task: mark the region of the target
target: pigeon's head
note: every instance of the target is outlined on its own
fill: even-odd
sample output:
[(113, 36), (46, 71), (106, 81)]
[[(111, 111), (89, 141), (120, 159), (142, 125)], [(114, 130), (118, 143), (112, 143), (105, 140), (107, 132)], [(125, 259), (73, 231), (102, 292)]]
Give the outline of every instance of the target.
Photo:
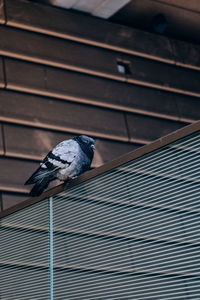
[(80, 142), (88, 147), (93, 149), (94, 151), (95, 147), (94, 145), (95, 141), (93, 138), (92, 138), (85, 135), (80, 135), (78, 138)]
[(95, 148), (94, 144), (95, 142), (93, 138), (83, 135), (80, 135), (80, 136), (74, 138), (74, 139), (79, 145), (82, 150), (88, 157), (91, 161), (92, 161), (94, 154), (94, 150)]

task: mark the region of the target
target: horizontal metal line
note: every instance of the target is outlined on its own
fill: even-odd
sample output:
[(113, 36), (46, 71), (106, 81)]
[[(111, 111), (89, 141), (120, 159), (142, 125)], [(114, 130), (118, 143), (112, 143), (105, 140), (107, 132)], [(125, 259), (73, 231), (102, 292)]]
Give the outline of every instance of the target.
[[(161, 243), (162, 242), (166, 243), (168, 245), (172, 243), (173, 244), (183, 245), (181, 244), (193, 246), (199, 245), (199, 243), (195, 243), (193, 242), (180, 239), (160, 238), (155, 238), (151, 236), (145, 236), (137, 234), (132, 234), (111, 233), (107, 233), (100, 231), (91, 231), (78, 229), (78, 230), (67, 228), (69, 229), (61, 228), (56, 228), (55, 226), (54, 231), (55, 233), (68, 234), (74, 234), (92, 236), (96, 237), (109, 238), (128, 240), (132, 239), (134, 240), (149, 241)], [(9, 228), (23, 230), (33, 230), (46, 231), (47, 229), (46, 227), (42, 226), (37, 226), (25, 225), (17, 224), (17, 225), (4, 222), (3, 222), (2, 226), (5, 228)]]
[(135, 240), (156, 242), (161, 243), (163, 242), (167, 244), (174, 244), (183, 245), (181, 244), (193, 246), (199, 245), (199, 242), (188, 241), (183, 239), (164, 238), (160, 237), (154, 237), (149, 235), (132, 234), (112, 233), (105, 233), (101, 231), (87, 231), (79, 229), (78, 230), (72, 229), (67, 229), (67, 230), (63, 228), (62, 229), (56, 228), (53, 230), (58, 233), (75, 234), (86, 235), (103, 237), (108, 238), (114, 238), (128, 240)]
[[(116, 197), (116, 192), (120, 192), (120, 196), (123, 200), (123, 196), (126, 195), (125, 198), (129, 197), (136, 197), (137, 202), (141, 199), (147, 198), (149, 204), (149, 192), (151, 188), (151, 198), (157, 199), (159, 202), (159, 197), (165, 193), (164, 195), (166, 195), (170, 186), (172, 182), (170, 178), (166, 178), (162, 177), (162, 179), (166, 179), (162, 184), (162, 188), (164, 188), (164, 192), (160, 188), (160, 177), (156, 177), (147, 175), (146, 174), (144, 182), (144, 173), (141, 174), (139, 173), (130, 174), (130, 169), (127, 173), (125, 170), (123, 177), (126, 181), (127, 187), (130, 187), (134, 182), (134, 190), (126, 190), (126, 189), (122, 192), (118, 181), (121, 181), (121, 175), (123, 171), (111, 173), (111, 174), (107, 173), (102, 183), (97, 180), (93, 181), (88, 187), (91, 193), (97, 195), (98, 191), (100, 194), (103, 186), (104, 189), (105, 185), (110, 183), (109, 188), (113, 186), (113, 183), (117, 182), (115, 188), (112, 198)], [(180, 194), (180, 184), (182, 189), (182, 182), (178, 181), (173, 182), (173, 188), (171, 187), (176, 196), (179, 191)], [(75, 191), (72, 192), (76, 195), (83, 190), (81, 185), (80, 187), (77, 187)], [(106, 198), (108, 193), (108, 198), (110, 198), (109, 195), (110, 194), (108, 189), (103, 193), (103, 197)], [(188, 191), (191, 190), (190, 182), (187, 182), (186, 190), (188, 195)], [(197, 185), (195, 188), (195, 197), (197, 197), (196, 193), (197, 189)], [(131, 176), (131, 180), (129, 180), (129, 173)], [(115, 175), (114, 179), (111, 178)], [(141, 186), (144, 188), (141, 190)], [(156, 198), (158, 193), (158, 199)], [(116, 199), (119, 199), (118, 195)], [(118, 177), (116, 180), (116, 175)], [(170, 198), (172, 198), (172, 194), (171, 196)], [(183, 196), (182, 194), (181, 200)]]
[(16, 267), (29, 267), (42, 268), (40, 267), (44, 268), (48, 268), (48, 264), (42, 263), (44, 264), (40, 263), (23, 262), (13, 261), (12, 262), (8, 261), (0, 260), (0, 265), (10, 266), (13, 267), (11, 266)]
[[(186, 177), (179, 175), (172, 175), (165, 173), (161, 173), (159, 172), (157, 173), (153, 171), (145, 170), (141, 170), (136, 168), (132, 168), (131, 170), (124, 169), (125, 172), (127, 172), (141, 174), (147, 175), (164, 178), (173, 179), (181, 181), (192, 182), (199, 183), (200, 181), (200, 179), (196, 178)], [(120, 168), (120, 170), (123, 170), (123, 168)]]
[[(142, 170), (153, 171), (157, 170), (156, 171), (158, 174), (161, 169), (163, 173), (166, 167), (168, 171), (173, 169), (173, 171), (174, 176), (177, 172), (177, 163), (176, 165), (177, 159), (179, 164), (180, 164), (180, 159), (186, 159), (185, 164), (183, 170), (183, 172), (187, 170), (188, 174), (192, 167), (197, 170), (197, 168), (195, 163), (197, 158), (198, 157), (196, 153), (191, 151), (189, 152), (182, 149), (175, 149), (168, 147), (166, 147), (166, 148), (159, 152), (152, 154), (149, 158), (149, 156), (143, 159), (143, 161), (139, 160), (135, 162), (134, 163), (134, 167), (137, 168), (137, 167)], [(118, 168), (119, 170), (124, 169), (131, 171), (132, 163), (129, 167), (125, 166), (121, 168)]]
[[(184, 236), (184, 228), (185, 228), (183, 223), (179, 221), (178, 226), (179, 224), (178, 231), (177, 229), (173, 231), (174, 228), (177, 224), (173, 222), (172, 224), (163, 226), (161, 224), (162, 218), (157, 221), (155, 226), (151, 222), (147, 222), (142, 226), (136, 226), (134, 227), (130, 225), (130, 218), (128, 225), (124, 222), (124, 225), (122, 232), (116, 234), (128, 239), (136, 239), (140, 240), (144, 239), (154, 241), (154, 240), (162, 242), (176, 242), (182, 244), (186, 243), (193, 245), (200, 245), (197, 234), (198, 232), (198, 217), (197, 220), (197, 226), (195, 226), (195, 230), (193, 227), (193, 232), (191, 233), (186, 231), (185, 236)], [(105, 214), (101, 221), (101, 227), (108, 225), (106, 219), (112, 220), (115, 225), (114, 230), (115, 232), (116, 220), (116, 216), (114, 219), (110, 216)], [(91, 222), (87, 223), (87, 227), (91, 228), (95, 222), (90, 217), (90, 221)], [(64, 215), (60, 214), (64, 218), (69, 216), (66, 214)], [(73, 221), (71, 227), (77, 226), (77, 223), (73, 224)], [(167, 232), (170, 237), (164, 235)], [(195, 225), (191, 221), (191, 226)], [(82, 226), (78, 222), (78, 227)], [(130, 233), (124, 233), (123, 231), (127, 231)], [(187, 236), (190, 233), (190, 237), (188, 239)], [(93, 218), (95, 220), (95, 214)], [(130, 234), (131, 231), (134, 234)], [(111, 233), (112, 236), (115, 233)], [(109, 230), (112, 231), (112, 229)]]
[[(58, 269), (59, 270), (72, 270), (79, 271), (77, 270), (84, 271), (107, 272), (111, 273), (126, 274), (133, 274), (131, 275), (138, 274), (148, 274), (153, 276), (157, 275), (181, 277), (185, 278), (186, 277), (192, 278), (199, 277), (199, 274), (197, 273), (174, 272), (156, 271), (152, 269), (147, 269), (141, 270), (136, 268), (132, 268), (128, 269), (124, 267), (125, 268), (114, 268), (95, 266), (94, 268), (93, 266), (73, 265), (65, 264), (67, 265), (59, 264), (54, 264), (54, 267), (53, 265), (54, 270)], [(17, 261), (8, 261), (0, 260), (0, 265), (10, 267), (21, 267), (42, 268), (48, 268), (48, 264), (44, 263), (19, 262)]]
[[(163, 197), (162, 200), (161, 200), (155, 196), (156, 192), (153, 194), (151, 194), (151, 197), (147, 196), (148, 197), (143, 197), (141, 198), (143, 199), (138, 201), (138, 196), (133, 193), (128, 192), (125, 190), (122, 195), (120, 194), (121, 201), (119, 197), (114, 195), (110, 198), (109, 199), (109, 195), (105, 194), (101, 198), (97, 196), (87, 197), (87, 195), (85, 199), (86, 203), (89, 201), (94, 202), (94, 201), (98, 203), (99, 202), (105, 204), (111, 205), (118, 208), (120, 207), (121, 209), (126, 206), (131, 207), (137, 207), (134, 209), (144, 208), (148, 211), (154, 209), (164, 211), (162, 210), (166, 210), (173, 214), (181, 213), (181, 215), (198, 215), (200, 211), (199, 208), (198, 203), (197, 203), (191, 207), (193, 208), (187, 208), (188, 203), (188, 199), (186, 202), (186, 205), (183, 197), (180, 197), (181, 202), (180, 206), (177, 206), (177, 202), (174, 206), (173, 204), (169, 205), (166, 204), (166, 197)], [(78, 202), (83, 200), (83, 198), (81, 199), (77, 194), (77, 193), (73, 195), (70, 195), (70, 193), (66, 193), (66, 198), (67, 196), (68, 201), (78, 201)], [(196, 195), (196, 198), (192, 197), (193, 202), (195, 198), (197, 200), (198, 200), (200, 195)], [(63, 197), (56, 197), (58, 196), (54, 197), (59, 200), (63, 200)], [(150, 201), (151, 198), (153, 198), (154, 202)], [(132, 200), (133, 196), (136, 201)], [(171, 196), (169, 200), (173, 199)], [(155, 200), (157, 200), (156, 204)], [(162, 204), (163, 202), (164, 200), (164, 204)]]
[(4, 221), (3, 221), (1, 225), (1, 229), (2, 228), (8, 229), (6, 228), (12, 229), (23, 230), (23, 229), (27, 230), (40, 231), (48, 232), (49, 229), (47, 225), (46, 227), (44, 226), (32, 225), (24, 224), (26, 225), (20, 224), (11, 223)]
[[(195, 144), (195, 147), (193, 147), (186, 145), (187, 146), (183, 145), (178, 145), (174, 144), (176, 145), (169, 145), (168, 148), (173, 149), (181, 150), (194, 153), (199, 153), (200, 155), (200, 150), (199, 146)], [(193, 142), (195, 143), (199, 142), (197, 141)]]
[[(197, 165), (195, 168), (196, 158), (189, 160), (188, 161), (187, 165), (185, 165), (185, 168), (182, 168), (182, 172), (180, 172), (180, 167), (172, 165), (174, 164), (172, 163), (176, 163), (176, 159), (180, 159), (181, 158), (177, 156), (172, 159), (162, 161), (160, 157), (159, 165), (150, 159), (149, 160), (149, 166), (145, 163), (142, 167), (138, 164), (132, 165), (128, 167), (124, 166), (119, 167), (119, 171), (123, 173), (123, 172), (128, 173), (130, 174), (129, 180), (134, 178), (136, 174), (137, 174), (145, 175), (145, 178), (149, 177), (159, 177), (171, 179), (175, 179), (179, 180), (181, 179), (184, 181), (188, 181), (199, 182), (198, 173), (198, 169)], [(137, 183), (141, 184), (141, 176), (138, 176), (138, 179), (136, 179)], [(185, 159), (185, 156), (182, 158)]]
[[(127, 281), (122, 280), (121, 277), (113, 277), (111, 281), (107, 281), (107, 278), (101, 278), (93, 276), (91, 281), (91, 276), (89, 279), (90, 274), (85, 274), (81, 278), (79, 277), (78, 283), (76, 280), (77, 277), (76, 272), (70, 274), (70, 278), (73, 282), (73, 288), (78, 287), (76, 291), (76, 295), (78, 295), (80, 290), (79, 287), (84, 285), (84, 287), (87, 291), (88, 296), (88, 289), (85, 283), (87, 281), (92, 283), (90, 286), (89, 293), (93, 293), (96, 284), (101, 287), (104, 294), (108, 295), (109, 291), (108, 290), (108, 286), (110, 289), (110, 297), (108, 296), (106, 299), (113, 299), (115, 298), (110, 298), (113, 294), (113, 283), (115, 287), (116, 283), (117, 285), (116, 293), (119, 297), (119, 293), (118, 291), (120, 286), (120, 291), (125, 290), (127, 296), (127, 293), (131, 293), (131, 297), (134, 293), (135, 296), (135, 291), (140, 291), (141, 289), (144, 294), (144, 277), (140, 275), (141, 276), (134, 276), (134, 280), (133, 283), (140, 282), (142, 281), (143, 284), (139, 284), (136, 289), (134, 284), (134, 292), (131, 284), (132, 282), (130, 277), (125, 279)], [(166, 283), (166, 278), (162, 276), (156, 276), (156, 280), (148, 282), (149, 283), (145, 282), (145, 286), (147, 289), (148, 297), (149, 295), (149, 291), (155, 290), (155, 287), (161, 291), (161, 285), (163, 282)], [(183, 288), (183, 281), (181, 277), (177, 278), (176, 277), (176, 281), (167, 281), (167, 290), (173, 291), (171, 292), (176, 296), (175, 300), (179, 299), (176, 294), (172, 292), (175, 290), (177, 291), (181, 289), (182, 292)], [(62, 289), (63, 285), (67, 281), (63, 278), (59, 278), (59, 282), (56, 282), (58, 287)], [(187, 283), (190, 283), (190, 280), (194, 282), (193, 278), (187, 278)], [(194, 286), (193, 284), (193, 291), (192, 295), (194, 296), (195, 287), (198, 283)], [(170, 300), (174, 299), (170, 295), (170, 299), (165, 297), (165, 300)], [(106, 280), (106, 290), (104, 283)], [(82, 291), (81, 292), (81, 296), (83, 296)], [(184, 289), (184, 295), (185, 293), (185, 287)], [(82, 297), (77, 298), (81, 299)], [(73, 292), (76, 290), (74, 289)], [(162, 294), (163, 296), (163, 289)], [(150, 297), (146, 298), (147, 299)]]
[(83, 266), (71, 265), (67, 265), (65, 266), (61, 264), (54, 264), (54, 268), (63, 269), (63, 270), (68, 269), (72, 269), (79, 270), (77, 269), (88, 271), (98, 271), (120, 273), (124, 273), (131, 274), (133, 273), (140, 274), (159, 275), (175, 276), (192, 277), (199, 277), (200, 274), (198, 273), (171, 272), (167, 272), (161, 271), (157, 272), (153, 270), (142, 270), (135, 268), (125, 269), (127, 268), (117, 268), (101, 267)]
[(97, 202), (101, 202), (106, 204), (110, 204), (123, 206), (136, 207), (149, 208), (173, 211), (177, 212), (190, 213), (200, 213), (200, 209), (199, 209), (195, 211), (191, 209), (187, 208), (183, 209), (175, 206), (162, 205), (156, 204), (152, 204), (147, 201), (148, 202), (138, 202), (134, 201), (134, 200), (130, 202), (130, 200), (126, 201), (122, 200), (122, 201), (112, 199), (96, 197), (92, 196), (87, 196), (87, 199), (84, 196), (71, 194), (70, 193), (69, 191), (67, 194), (67, 197), (71, 197), (70, 200), (74, 198), (74, 199), (87, 200), (89, 200)]

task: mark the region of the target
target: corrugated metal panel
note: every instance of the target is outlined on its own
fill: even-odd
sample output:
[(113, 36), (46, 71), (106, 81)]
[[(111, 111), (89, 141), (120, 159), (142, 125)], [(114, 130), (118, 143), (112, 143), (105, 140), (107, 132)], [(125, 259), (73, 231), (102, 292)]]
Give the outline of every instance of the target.
[[(47, 288), (51, 294), (50, 299), (126, 299), (135, 300), (198, 299), (200, 295), (200, 258), (199, 187), (200, 132), (197, 132), (106, 172), (60, 193), (54, 196), (50, 207), (47, 199), (40, 202), (2, 219), (1, 235), (5, 241), (1, 252), (5, 253), (1, 260), (7, 260), (1, 266), (3, 277), (3, 294), (2, 299), (13, 299), (10, 291), (16, 288), (13, 276), (17, 273), (20, 299), (27, 299), (24, 293), (34, 291), (34, 299), (46, 299), (43, 295), (39, 297), (34, 290), (40, 276), (41, 291), (48, 293)], [(26, 289), (20, 291), (20, 287), (26, 275), (27, 281)], [(32, 280), (29, 287), (29, 275), (32, 271)], [(12, 248), (11, 243), (18, 246)]]
[(18, 299), (22, 300), (33, 299), (49, 299), (49, 271), (48, 267), (49, 255), (48, 242), (49, 238), (48, 227), (48, 201), (45, 201), (29, 207), (25, 210), (20, 211), (1, 220), (0, 227), (0, 254), (0, 300), (14, 300)]

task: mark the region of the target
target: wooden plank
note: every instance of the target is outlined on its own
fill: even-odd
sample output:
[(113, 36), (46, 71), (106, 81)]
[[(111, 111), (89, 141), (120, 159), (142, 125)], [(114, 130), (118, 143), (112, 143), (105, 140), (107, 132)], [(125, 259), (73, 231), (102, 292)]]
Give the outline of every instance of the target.
[(141, 140), (143, 139), (149, 142), (166, 135), (182, 127), (187, 125), (186, 123), (180, 122), (155, 118), (144, 116), (133, 114), (127, 114), (127, 122), (129, 130), (130, 138), (130, 140), (134, 141), (139, 138)]
[(120, 53), (113, 51), (84, 44), (49, 36), (43, 35), (6, 26), (0, 26), (0, 33), (1, 39), (0, 50), (0, 54), (12, 57), (25, 59), (30, 61), (42, 63), (53, 66), (79, 71), (86, 73), (108, 77), (120, 80), (125, 80), (124, 74), (119, 73), (117, 69), (117, 61), (120, 57)]
[(2, 124), (0, 124), (0, 155), (3, 155), (4, 153), (3, 139), (3, 135), (1, 134), (3, 133), (2, 128)]
[[(25, 158), (30, 159), (40, 160), (44, 158), (48, 152), (60, 142), (66, 139), (73, 137), (74, 135), (70, 134), (48, 131), (50, 130), (43, 130), (35, 128), (15, 125), (13, 124), (5, 124), (4, 127), (5, 134), (6, 152), (6, 156), (17, 157)], [(93, 162), (91, 167), (96, 167), (101, 165), (105, 163), (137, 148), (142, 145), (137, 144), (106, 140), (97, 138), (95, 144), (96, 148)], [(16, 144), (16, 136), (18, 141)]]
[(3, 59), (4, 58), (0, 57), (0, 87), (3, 88), (5, 87), (4, 70), (4, 64)]
[(122, 155), (123, 155), (140, 147), (144, 145), (143, 144), (131, 143), (121, 142), (108, 140), (100, 139), (96, 139), (95, 147), (96, 147), (93, 165), (91, 165), (97, 167), (105, 163), (117, 158)]
[[(172, 65), (130, 55), (123, 55), (117, 52), (107, 50), (83, 44), (51, 37), (38, 35), (38, 34), (2, 26), (0, 28), (1, 41), (0, 50), (0, 54), (13, 57), (20, 58), (49, 65), (56, 66), (62, 68), (105, 77), (125, 81), (126, 79), (126, 74), (119, 73), (117, 69), (117, 61), (123, 61), (128, 62), (131, 74), (128, 77), (128, 81), (144, 85), (151, 86), (167, 90), (178, 91), (185, 93), (199, 93), (199, 87), (198, 83), (200, 78), (200, 73), (195, 70), (182, 68)], [(188, 76), (194, 78), (194, 80), (188, 81)], [(195, 56), (200, 60), (200, 55)], [(39, 43), (40, 47), (36, 47)], [(12, 46), (14, 42), (15, 47)]]
[[(41, 4), (27, 1), (25, 2), (21, 0), (7, 0), (7, 8), (8, 20), (6, 24), (48, 34), (85, 43), (131, 54), (135, 54), (144, 57), (146, 57), (175, 64), (181, 63), (181, 57), (177, 56), (173, 48), (174, 41), (162, 36), (135, 29), (86, 16), (73, 13), (53, 7), (45, 6)], [(185, 66), (195, 67), (195, 60), (189, 57), (187, 61), (187, 54), (184, 61)], [(199, 61), (200, 52), (197, 52)], [(50, 21), (54, 18), (54, 22)]]
[(196, 13), (198, 12), (200, 13), (199, 1), (197, 0), (189, 0), (191, 1), (186, 0), (182, 0), (181, 2), (178, 0), (159, 0), (159, 2), (162, 2), (168, 5), (169, 6), (178, 7), (176, 8), (183, 9), (196, 12)]
[(179, 95), (177, 93), (176, 97), (174, 94), (174, 99), (177, 105), (177, 108), (179, 112), (181, 118), (184, 120), (184, 118), (190, 119), (191, 121), (196, 120), (196, 121), (200, 119), (200, 102), (198, 98), (194, 97), (190, 97)]
[[(79, 73), (30, 63), (18, 60), (6, 59), (7, 88), (17, 90), (26, 91), (38, 94), (84, 103), (106, 107), (110, 108), (139, 113), (177, 120), (182, 120), (182, 116), (179, 113), (175, 100), (175, 96), (180, 103), (186, 100), (185, 96), (175, 93), (171, 93), (157, 89), (149, 88), (131, 83), (124, 83)], [(183, 121), (191, 122), (191, 113), (189, 120), (187, 120), (187, 112), (183, 117)], [(194, 101), (192, 97), (188, 97), (188, 101)]]
[(7, 193), (3, 192), (2, 195), (2, 200), (3, 210), (5, 210), (24, 201), (27, 199), (28, 199), (28, 193), (27, 195), (25, 194), (9, 193)]
[[(93, 101), (93, 99), (99, 100), (103, 97), (102, 94), (108, 95), (107, 97), (112, 98), (112, 90), (118, 86), (118, 92), (122, 92), (124, 88), (124, 85), (118, 85), (118, 82), (112, 81), (108, 81), (104, 79), (97, 77), (89, 75), (79, 73), (71, 71), (63, 70), (56, 68), (48, 67), (44, 65), (40, 65), (26, 62), (20, 60), (6, 59), (7, 88), (10, 88), (34, 92), (40, 94), (49, 95), (57, 97), (64, 98), (70, 100), (78, 100), (84, 102), (89, 103)], [(105, 90), (107, 91), (105, 94)]]
[(13, 26), (27, 29), (68, 39), (74, 40), (93, 45), (124, 52), (151, 58), (158, 60), (174, 62), (173, 55), (171, 48), (170, 42), (167, 38), (138, 30), (115, 24), (102, 20), (79, 14), (72, 13), (61, 9), (44, 5), (30, 1), (16, 0), (7, 0), (7, 24)]
[(197, 44), (186, 43), (186, 42), (178, 40), (172, 40), (172, 46), (175, 58), (177, 62), (177, 65), (190, 67), (191, 68), (195, 69), (200, 70), (200, 46)]
[(0, 24), (4, 24), (5, 23), (5, 19), (4, 6), (4, 0), (0, 0)]
[[(68, 139), (74, 136), (66, 133), (57, 132), (46, 130), (42, 130), (35, 128), (28, 127), (15, 125), (11, 124), (4, 124), (5, 139), (6, 151), (6, 156), (12, 156), (30, 159), (35, 160), (42, 160), (52, 148), (56, 146), (59, 142)], [(16, 135), (17, 137), (17, 144), (16, 141)]]
[(0, 172), (0, 190), (5, 191), (24, 192), (28, 192), (30, 187), (24, 186), (24, 183), (27, 179), (34, 171), (38, 166), (38, 163), (22, 160), (21, 159), (5, 158), (0, 157), (0, 166), (1, 170), (4, 170), (4, 172)]
[[(51, 99), (39, 97), (18, 93), (4, 91), (0, 90), (1, 102), (1, 120), (20, 124), (29, 125), (41, 128), (45, 128), (78, 134), (83, 133), (97, 137), (108, 138), (116, 140), (121, 140), (128, 141), (126, 130), (122, 113), (102, 109), (78, 104), (74, 104), (63, 101), (54, 101)], [(182, 122), (178, 122), (136, 114), (128, 114), (127, 118), (132, 142), (146, 143), (181, 127), (187, 124)]]
[[(166, 63), (156, 62), (152, 60), (136, 57), (131, 56), (127, 59), (127, 54), (125, 60), (128, 60), (130, 62), (131, 74), (127, 74), (128, 82), (140, 84), (151, 87), (163, 89), (168, 91), (180, 93), (200, 97), (200, 88), (199, 84), (200, 80), (200, 73), (199, 71), (186, 68), (178, 66), (174, 66)], [(192, 80), (188, 80), (188, 78), (192, 78)]]
[(65, 101), (48, 98), (40, 97), (24, 94), (0, 90), (1, 101), (0, 106), (1, 113), (0, 120), (12, 122), (25, 125), (29, 125), (42, 128), (57, 130), (64, 132), (79, 134), (87, 134), (96, 137), (102, 137), (125, 141), (128, 141), (124, 117), (123, 113), (81, 104), (77, 104)]

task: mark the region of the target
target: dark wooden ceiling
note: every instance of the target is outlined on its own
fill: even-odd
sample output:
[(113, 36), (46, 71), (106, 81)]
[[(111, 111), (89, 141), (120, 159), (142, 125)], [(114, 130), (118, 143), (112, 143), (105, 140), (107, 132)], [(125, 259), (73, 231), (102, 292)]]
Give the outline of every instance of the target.
[(58, 0), (32, 0), (35, 2), (42, 2), (48, 4), (48, 5), (59, 6), (78, 13), (102, 17), (112, 22), (123, 25), (151, 32), (155, 32), (155, 27), (153, 26), (156, 16), (161, 14), (165, 17), (166, 23), (162, 35), (170, 37), (195, 43), (200, 43), (200, 0), (123, 0), (116, 2), (112, 0), (103, 1), (105, 0), (64, 0), (66, 1)]
[(152, 24), (154, 19), (156, 15), (161, 14), (165, 16), (167, 24), (165, 32), (162, 34), (168, 36), (197, 43), (200, 42), (200, 0), (131, 0), (128, 4), (121, 9), (114, 15), (109, 19), (116, 23), (121, 24), (151, 32), (154, 31)]

